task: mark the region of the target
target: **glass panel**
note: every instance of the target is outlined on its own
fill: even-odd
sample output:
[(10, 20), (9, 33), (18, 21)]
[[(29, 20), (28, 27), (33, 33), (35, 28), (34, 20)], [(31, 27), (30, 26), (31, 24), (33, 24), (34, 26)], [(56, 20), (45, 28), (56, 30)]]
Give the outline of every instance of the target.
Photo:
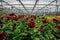
[(2, 0), (8, 2), (10, 4), (20, 4), (18, 1), (14, 0)]
[(54, 0), (39, 0), (38, 4), (47, 4), (51, 2), (52, 1)]
[(58, 0), (58, 5), (60, 5), (60, 0)]
[(33, 7), (35, 5), (25, 5), (25, 7)]
[[(34, 6), (36, 0), (21, 0), (21, 1), (29, 12), (31, 12)], [(38, 9), (40, 9), (46, 5), (53, 1), (54, 0), (39, 0), (37, 3), (36, 8), (35, 6), (34, 12), (37, 11), (39, 10), (40, 12), (41, 10)], [(26, 12), (23, 7), (19, 2), (20, 1), (14, 0), (2, 0), (7, 2), (8, 2), (8, 3), (17, 8), (24, 11), (25, 12)], [(52, 3), (46, 7), (42, 9), (46, 9), (50, 10), (51, 7), (51, 12), (54, 12), (56, 7), (56, 2), (54, 2)], [(6, 4), (7, 3), (2, 3), (4, 8), (10, 8), (12, 7)], [(58, 4), (59, 6), (58, 11), (60, 11), (60, 0), (58, 0)], [(1, 1), (0, 4), (1, 6)], [(47, 7), (48, 7), (48, 8), (47, 9)]]
[(59, 5), (58, 11), (60, 12), (60, 7)]
[(35, 4), (35, 1), (37, 0), (22, 0), (20, 1), (24, 4)]
[(11, 8), (11, 6), (7, 5), (3, 5), (3, 8)]

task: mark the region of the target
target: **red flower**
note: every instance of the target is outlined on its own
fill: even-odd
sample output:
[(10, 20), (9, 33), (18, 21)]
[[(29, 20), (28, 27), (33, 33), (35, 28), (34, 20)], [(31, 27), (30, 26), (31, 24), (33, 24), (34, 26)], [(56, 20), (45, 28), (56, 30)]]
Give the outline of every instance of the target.
[(21, 18), (21, 15), (18, 15), (19, 18)]
[(36, 16), (34, 16), (34, 19), (36, 19)]
[(13, 13), (9, 14), (9, 16), (14, 16), (15, 14), (16, 13)]
[(53, 22), (58, 23), (59, 21), (58, 20), (54, 18), (53, 21)]
[(13, 24), (13, 31), (16, 27), (16, 24)]
[(28, 22), (27, 18), (26, 20), (25, 18), (24, 22)]
[(6, 20), (10, 20), (10, 16), (5, 17), (8, 19)]
[(28, 25), (29, 28), (34, 28), (35, 26), (35, 22), (31, 21)]
[(16, 16), (7, 16), (7, 20), (11, 20), (10, 19), (14, 20), (18, 20), (20, 18)]
[(18, 14), (18, 16), (14, 14), (16, 13), (12, 13), (8, 16), (7, 17), (8, 21), (10, 19), (14, 20), (18, 20), (20, 16)]
[(16, 22), (19, 18), (18, 17), (14, 17), (13, 19), (12, 17), (12, 20), (16, 20)]
[(27, 17), (24, 21), (24, 22), (28, 22), (28, 18)]
[(18, 15), (18, 18), (24, 18), (24, 15)]
[(19, 18), (14, 19), (17, 21)]
[(31, 14), (31, 18), (36, 19), (36, 16), (32, 15)]
[(59, 29), (60, 29), (60, 25), (56, 27), (58, 28)]
[(0, 40), (7, 39), (7, 34), (8, 33), (4, 32), (0, 34)]

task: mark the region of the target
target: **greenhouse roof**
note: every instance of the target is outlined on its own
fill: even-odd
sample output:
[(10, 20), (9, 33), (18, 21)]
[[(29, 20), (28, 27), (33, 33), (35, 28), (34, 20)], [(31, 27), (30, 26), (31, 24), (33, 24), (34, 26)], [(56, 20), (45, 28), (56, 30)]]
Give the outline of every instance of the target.
[[(45, 9), (50, 9), (50, 7), (52, 11), (56, 11), (55, 10), (56, 6), (56, 1), (54, 0), (2, 0), (3, 2), (2, 3), (3, 7), (7, 8), (11, 8), (11, 7), (15, 8), (26, 11), (31, 13), (32, 12), (37, 12), (39, 10), (40, 11), (44, 9), (47, 10)], [(59, 5), (59, 9), (60, 7), (60, 0), (58, 0), (57, 5)], [(0, 4), (1, 6), (1, 1)], [(46, 6), (46, 7), (45, 8), (45, 6)], [(52, 10), (52, 9), (53, 9), (54, 10)], [(59, 10), (60, 12), (60, 9)]]

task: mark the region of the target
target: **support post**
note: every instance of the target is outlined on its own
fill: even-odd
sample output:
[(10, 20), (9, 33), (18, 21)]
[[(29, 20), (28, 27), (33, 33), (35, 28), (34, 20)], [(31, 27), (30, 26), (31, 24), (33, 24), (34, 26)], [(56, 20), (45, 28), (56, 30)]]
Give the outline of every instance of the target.
[(2, 14), (3, 10), (2, 0), (0, 0), (1, 3), (0, 8), (0, 14)]
[(58, 14), (58, 2), (57, 4), (58, 0), (54, 0), (56, 1), (56, 7), (55, 10), (57, 16)]

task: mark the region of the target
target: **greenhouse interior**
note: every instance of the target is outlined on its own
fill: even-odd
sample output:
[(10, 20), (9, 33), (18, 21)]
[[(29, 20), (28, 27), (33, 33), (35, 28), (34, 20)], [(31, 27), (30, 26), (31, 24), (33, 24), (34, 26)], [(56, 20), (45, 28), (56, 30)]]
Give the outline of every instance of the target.
[(60, 40), (60, 0), (0, 0), (0, 40)]

